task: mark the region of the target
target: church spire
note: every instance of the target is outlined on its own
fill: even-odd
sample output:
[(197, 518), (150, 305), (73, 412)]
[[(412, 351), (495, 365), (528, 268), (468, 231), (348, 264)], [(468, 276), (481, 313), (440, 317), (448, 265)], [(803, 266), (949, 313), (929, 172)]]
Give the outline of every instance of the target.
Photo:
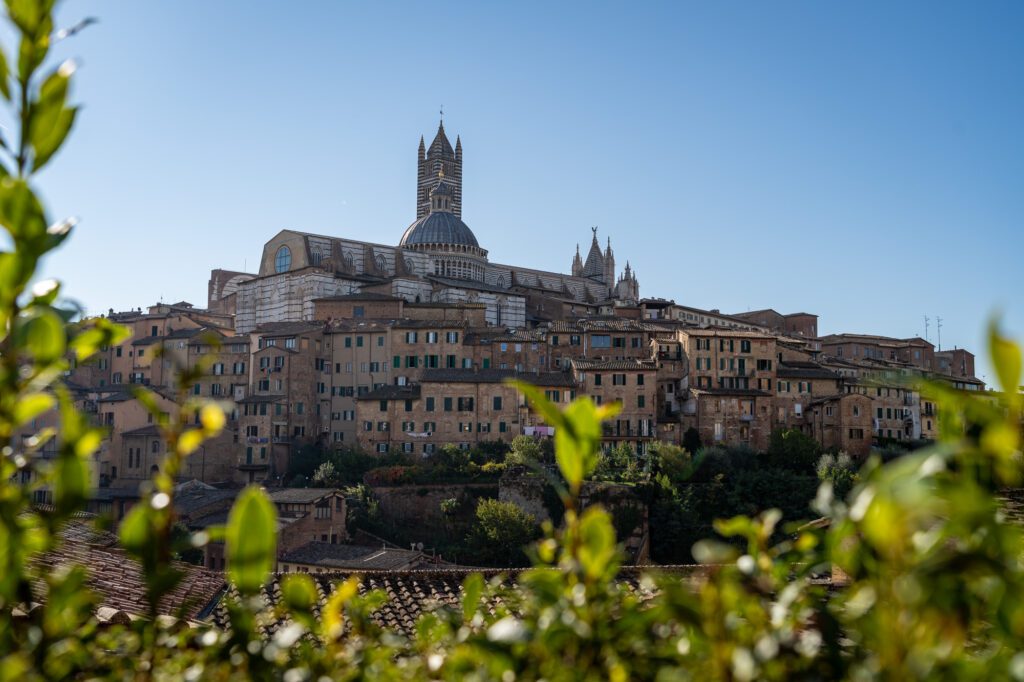
[(581, 256), (579, 243), (576, 244), (576, 253), (572, 263), (571, 271), (573, 276), (576, 277), (582, 276), (583, 270), (583, 264)]
[(429, 146), (425, 144), (421, 137), (419, 156), (417, 187), (417, 220), (430, 213), (432, 205), (430, 194), (438, 179), (438, 171), (443, 171), (445, 181), (450, 185), (452, 193), (448, 209), (457, 216), (461, 217), (462, 183), (462, 150), (461, 139), (457, 136), (457, 149), (453, 149), (444, 129), (442, 111), (436, 134)]

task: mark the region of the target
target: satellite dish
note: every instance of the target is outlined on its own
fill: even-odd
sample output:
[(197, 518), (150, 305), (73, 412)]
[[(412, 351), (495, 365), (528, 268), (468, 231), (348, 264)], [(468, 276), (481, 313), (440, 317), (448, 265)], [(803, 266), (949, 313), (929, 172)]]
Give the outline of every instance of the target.
[(417, 544), (416, 542), (416, 548), (418, 551), (422, 551), (424, 547), (424, 545), (422, 542), (418, 542)]

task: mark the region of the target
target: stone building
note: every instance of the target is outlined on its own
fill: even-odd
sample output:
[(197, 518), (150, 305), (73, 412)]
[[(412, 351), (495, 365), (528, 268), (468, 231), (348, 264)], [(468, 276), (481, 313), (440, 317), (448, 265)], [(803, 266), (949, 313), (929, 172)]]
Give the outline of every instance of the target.
[(934, 370), (934, 345), (918, 337), (903, 339), (881, 336), (857, 334), (832, 334), (820, 338), (821, 348), (826, 355), (840, 359), (857, 360), (878, 360), (890, 362), (898, 362), (928, 371)]
[(657, 363), (652, 360), (626, 359), (613, 360), (593, 360), (573, 359), (570, 365), (580, 393), (590, 396), (598, 404), (619, 403), (620, 412), (602, 425), (602, 444), (606, 447), (629, 445), (636, 453), (644, 453), (657, 434), (656, 426), (657, 404)]
[(279, 323), (259, 328), (250, 335), (253, 349), (250, 362), (251, 381), (249, 394), (239, 401), (239, 431), (243, 447), (239, 449), (237, 465), (240, 479), (245, 482), (279, 480), (287, 473), (293, 452), (298, 447), (325, 443), (330, 429), (330, 354), (325, 342), (322, 323)]
[(732, 317), (744, 320), (748, 320), (774, 333), (781, 335), (802, 337), (813, 339), (818, 337), (818, 315), (803, 312), (787, 314), (782, 314), (771, 308), (767, 309), (730, 314)]
[(446, 443), (468, 448), (482, 441), (502, 440), (508, 442), (520, 434), (540, 434), (534, 429), (544, 426), (543, 420), (529, 409), (521, 393), (506, 381), (513, 379), (532, 384), (544, 391), (548, 399), (563, 407), (576, 397), (576, 385), (572, 376), (563, 372), (532, 373), (487, 369), (424, 369), (418, 383), (402, 386), (385, 386), (358, 398), (356, 416), (359, 427), (358, 443), (367, 452), (385, 453), (393, 450), (429, 456)]
[(634, 304), (639, 298), (639, 282), (631, 266), (617, 277), (611, 244), (602, 252), (594, 229), (592, 248), (586, 263), (573, 264), (571, 275), (495, 263), (462, 217), (463, 156), (460, 140), (453, 149), (442, 126), (428, 149), (421, 141), (418, 157), (416, 217), (394, 246), (286, 230), (265, 243), (258, 273), (250, 279), (245, 273), (222, 273), (211, 277), (212, 308), (227, 296), (235, 296), (236, 330), (246, 333), (264, 323), (314, 320), (315, 300), (361, 293), (398, 297), (409, 303), (480, 304), (484, 307), (486, 324), (505, 327), (526, 327), (528, 299), (531, 311), (542, 314), (545, 309), (564, 311), (565, 302), (572, 301), (588, 312), (617, 304)]
[(804, 420), (808, 427), (808, 434), (813, 438), (825, 449), (835, 449), (846, 453), (855, 458), (862, 458), (868, 455), (872, 441), (871, 399), (861, 393), (840, 393), (835, 395), (812, 398), (804, 412)]

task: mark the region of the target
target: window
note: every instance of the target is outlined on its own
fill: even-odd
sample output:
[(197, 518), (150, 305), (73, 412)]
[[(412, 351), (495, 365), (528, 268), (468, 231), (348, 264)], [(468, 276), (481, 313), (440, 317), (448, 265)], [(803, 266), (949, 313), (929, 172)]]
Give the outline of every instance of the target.
[(457, 343), (459, 336), (458, 332), (452, 331), (446, 332), (446, 342), (451, 343)]
[(641, 395), (637, 396), (637, 407), (640, 408), (644, 408), (645, 406), (645, 397), (644, 395)]
[(418, 342), (418, 332), (414, 331), (409, 331), (405, 333), (405, 339), (406, 343), (414, 344)]
[(425, 410), (429, 412), (434, 411), (435, 407), (435, 397), (427, 397), (425, 400)]
[(643, 386), (644, 384), (645, 379), (643, 374), (638, 374), (637, 377), (637, 385), (639, 386)]
[(598, 373), (594, 374), (594, 385), (597, 386), (601, 386), (602, 384), (602, 375)]
[(378, 443), (376, 446), (376, 452), (380, 454), (386, 454), (388, 450), (387, 443)]
[(613, 386), (622, 386), (626, 385), (626, 374), (613, 374)]
[(344, 347), (349, 349), (352, 345), (352, 338), (348, 336), (344, 337)]
[(443, 408), (445, 412), (450, 412), (453, 408), (453, 399), (450, 397), (445, 397), (443, 400)]
[(379, 408), (381, 412), (386, 412), (387, 410), (387, 400), (380, 400), (379, 403)]
[(385, 432), (389, 431), (389, 422), (385, 421), (379, 421), (377, 424), (377, 430), (380, 432)]
[(559, 345), (559, 339), (558, 335), (552, 335), (551, 340), (551, 345), (555, 346)]
[(578, 335), (570, 335), (570, 346), (577, 346), (581, 345), (581, 337)]
[(296, 404), (296, 414), (300, 415), (304, 413), (304, 403), (300, 402), (299, 402), (297, 403)]
[(276, 253), (275, 258), (275, 272), (280, 273), (284, 272), (290, 269), (291, 263), (291, 254), (290, 249), (286, 246), (281, 246)]
[(502, 408), (502, 396), (494, 396), (492, 402), (492, 407), (494, 411), (500, 411)]
[(432, 331), (428, 331), (430, 332), (426, 332), (426, 343), (431, 344), (437, 343), (438, 339), (438, 332)]
[(596, 334), (591, 336), (591, 347), (595, 349), (599, 348), (604, 349), (611, 348), (611, 339), (610, 335), (598, 335)]
[(116, 357), (122, 357), (122, 347), (118, 346), (117, 348), (116, 346), (115, 353)]
[(614, 337), (613, 340), (613, 348), (626, 348), (626, 341), (625, 337)]
[(379, 335), (377, 338), (377, 346), (379, 347), (383, 347), (385, 339), (383, 335)]
[(751, 353), (751, 342), (748, 340), (741, 340), (741, 353)]
[(470, 411), (470, 412), (474, 410), (474, 398), (470, 397), (459, 397), (458, 400), (458, 411)]

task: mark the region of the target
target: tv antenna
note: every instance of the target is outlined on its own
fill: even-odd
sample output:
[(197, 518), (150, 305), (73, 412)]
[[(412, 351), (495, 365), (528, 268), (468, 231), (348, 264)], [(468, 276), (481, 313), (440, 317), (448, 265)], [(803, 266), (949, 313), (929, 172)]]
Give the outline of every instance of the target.
[(929, 341), (929, 331), (930, 319), (926, 314), (924, 317), (925, 332), (924, 336), (926, 341)]
[(941, 345), (941, 334), (942, 322), (942, 318), (937, 316), (936, 318), (937, 334), (937, 342), (938, 350), (940, 351), (942, 350)]

